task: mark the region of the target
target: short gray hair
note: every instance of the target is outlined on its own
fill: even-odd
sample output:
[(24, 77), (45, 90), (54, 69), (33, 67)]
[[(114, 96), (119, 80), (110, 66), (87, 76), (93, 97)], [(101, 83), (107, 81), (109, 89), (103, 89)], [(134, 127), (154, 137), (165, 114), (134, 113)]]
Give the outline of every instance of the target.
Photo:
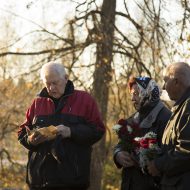
[(60, 78), (64, 79), (66, 74), (65, 68), (63, 64), (51, 62), (44, 64), (41, 69), (40, 72), (40, 77), (44, 82), (45, 77), (45, 73), (48, 71), (53, 71), (57, 73), (60, 77)]

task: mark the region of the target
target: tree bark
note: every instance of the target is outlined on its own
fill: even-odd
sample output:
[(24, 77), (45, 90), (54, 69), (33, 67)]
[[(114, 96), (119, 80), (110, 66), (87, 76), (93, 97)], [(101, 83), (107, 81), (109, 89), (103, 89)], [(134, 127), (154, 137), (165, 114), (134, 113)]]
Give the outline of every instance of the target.
[[(95, 66), (95, 71), (93, 76), (94, 80), (93, 85), (93, 94), (96, 99), (100, 109), (104, 123), (106, 124), (107, 109), (108, 105), (109, 89), (109, 85), (112, 78), (112, 70), (111, 63), (113, 58), (112, 54), (113, 50), (114, 28), (115, 16), (116, 0), (104, 0), (103, 3), (101, 13), (101, 20), (99, 30), (96, 34), (100, 39), (97, 44), (97, 54)], [(95, 145), (92, 157), (91, 172), (91, 179), (90, 186), (89, 190), (100, 190), (101, 188), (102, 175), (105, 157), (106, 150), (105, 149), (105, 136), (100, 142)]]

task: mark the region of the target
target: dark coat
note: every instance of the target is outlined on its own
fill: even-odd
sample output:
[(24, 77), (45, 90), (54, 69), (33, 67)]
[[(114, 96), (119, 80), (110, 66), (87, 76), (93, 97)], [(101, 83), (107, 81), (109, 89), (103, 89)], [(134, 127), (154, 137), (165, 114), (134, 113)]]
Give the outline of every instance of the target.
[(183, 97), (175, 104), (172, 110), (172, 115), (164, 132), (162, 141), (163, 145), (163, 156), (155, 160), (156, 167), (163, 173), (163, 177), (161, 183), (164, 190), (176, 189), (179, 190), (190, 190), (189, 180), (190, 182), (190, 87), (185, 93)]
[[(152, 190), (157, 189), (157, 185), (155, 182), (156, 179), (147, 174), (143, 174), (139, 167), (136, 167), (132, 166), (134, 167), (123, 168), (122, 173), (122, 179), (121, 190)], [(162, 107), (156, 115), (155, 119), (152, 124), (148, 123), (147, 124), (147, 125), (151, 125), (147, 128), (142, 128), (142, 132), (143, 132), (142, 136), (151, 131), (157, 134), (157, 136), (159, 144), (161, 144), (161, 141), (162, 135), (168, 120), (171, 114), (171, 112), (163, 105)], [(145, 123), (144, 121), (148, 118), (152, 119), (151, 118), (151, 114), (152, 110), (159, 104), (157, 104), (153, 106), (155, 107), (147, 107), (144, 111), (139, 113), (140, 123)], [(121, 145), (117, 144), (114, 150), (114, 161), (117, 167), (120, 168), (122, 167), (118, 164), (116, 160), (116, 156), (118, 152), (123, 150)], [(135, 114), (126, 120), (129, 123), (133, 122)], [(161, 104), (161, 102), (158, 103)]]
[[(92, 145), (101, 139), (105, 131), (97, 106), (94, 100), (87, 92), (75, 90), (71, 81), (68, 81), (66, 88), (65, 93), (61, 98), (56, 106), (51, 97), (49, 97), (46, 89), (43, 89), (38, 98), (35, 98), (26, 115), (26, 122), (20, 126), (20, 130), (18, 136), (20, 143), (29, 150), (27, 168), (27, 182), (31, 188), (59, 188), (84, 188), (88, 187), (89, 183), (90, 166)], [(63, 138), (59, 135), (54, 139), (50, 141), (46, 141), (36, 146), (30, 144), (27, 139), (28, 137), (25, 126), (27, 126), (31, 129), (38, 127), (46, 127), (50, 125), (56, 126), (62, 124), (70, 128), (71, 132), (71, 138)]]

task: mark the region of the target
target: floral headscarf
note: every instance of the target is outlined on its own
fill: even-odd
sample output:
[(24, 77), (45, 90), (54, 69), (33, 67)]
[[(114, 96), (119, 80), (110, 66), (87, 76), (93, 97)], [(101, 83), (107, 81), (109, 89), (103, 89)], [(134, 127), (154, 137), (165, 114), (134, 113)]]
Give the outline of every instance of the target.
[(161, 93), (161, 89), (159, 88), (157, 84), (152, 78), (148, 77), (134, 77), (136, 78), (131, 78), (128, 84), (129, 84), (129, 88), (131, 91), (132, 86), (135, 84), (137, 84), (139, 92), (140, 101), (142, 106), (146, 105), (150, 103), (158, 101), (160, 98)]

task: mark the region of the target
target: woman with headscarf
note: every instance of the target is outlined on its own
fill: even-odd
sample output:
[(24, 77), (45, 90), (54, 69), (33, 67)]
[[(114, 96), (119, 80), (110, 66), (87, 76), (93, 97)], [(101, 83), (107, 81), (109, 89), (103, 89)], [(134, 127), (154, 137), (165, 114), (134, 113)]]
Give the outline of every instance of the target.
[[(143, 136), (149, 132), (154, 132), (157, 136), (158, 145), (160, 146), (163, 132), (168, 121), (170, 117), (171, 113), (164, 104), (160, 100), (161, 91), (155, 81), (149, 77), (131, 77), (128, 83), (129, 90), (131, 95), (131, 99), (133, 104), (136, 111), (133, 115), (129, 117), (126, 121), (129, 125), (137, 124), (141, 130), (141, 136)], [(122, 143), (118, 143), (114, 149), (114, 162), (118, 168), (123, 168), (122, 173), (122, 179), (121, 190), (158, 190), (159, 188), (158, 180), (154, 178), (147, 173), (142, 172), (141, 168), (139, 166), (135, 160), (134, 162), (134, 156), (130, 153), (125, 150)]]

